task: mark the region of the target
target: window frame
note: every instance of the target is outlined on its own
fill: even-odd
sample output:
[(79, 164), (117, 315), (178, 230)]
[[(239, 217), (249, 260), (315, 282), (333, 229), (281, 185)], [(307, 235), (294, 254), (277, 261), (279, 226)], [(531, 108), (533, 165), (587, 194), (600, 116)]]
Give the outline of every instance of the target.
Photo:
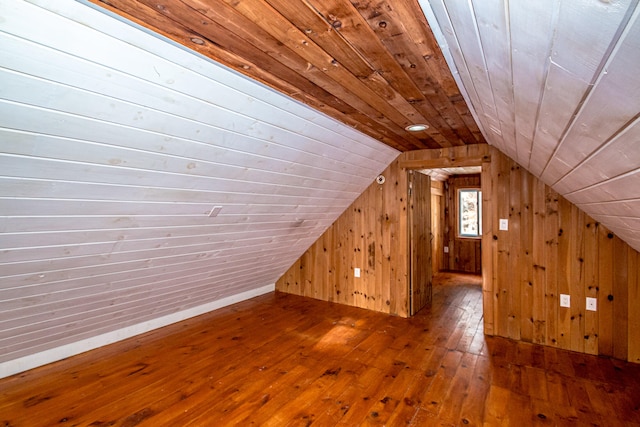
[[(482, 216), (483, 212), (482, 205), (482, 192), (481, 188), (475, 187), (463, 187), (457, 188), (456, 207), (457, 237), (463, 239), (481, 239), (482, 235)], [(462, 232), (462, 208), (461, 204), (462, 194), (466, 192), (467, 193), (474, 192), (476, 194), (478, 210), (477, 221), (477, 228), (478, 232), (475, 234), (466, 234)]]

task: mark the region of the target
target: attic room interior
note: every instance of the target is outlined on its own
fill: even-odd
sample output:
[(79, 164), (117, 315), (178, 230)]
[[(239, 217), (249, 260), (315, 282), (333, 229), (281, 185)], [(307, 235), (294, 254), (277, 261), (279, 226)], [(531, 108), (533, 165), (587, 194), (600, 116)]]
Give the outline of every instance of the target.
[(640, 7), (637, 0), (468, 0), (15, 0), (0, 3), (0, 421), (6, 426), (102, 425), (391, 425), (545, 425), (640, 426), (640, 73)]

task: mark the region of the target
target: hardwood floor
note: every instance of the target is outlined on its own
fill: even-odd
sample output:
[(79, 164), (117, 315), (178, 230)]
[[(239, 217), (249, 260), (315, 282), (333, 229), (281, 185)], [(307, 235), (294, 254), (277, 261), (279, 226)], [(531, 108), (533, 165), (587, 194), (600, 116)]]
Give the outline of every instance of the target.
[(409, 320), (290, 295), (270, 294), (0, 381), (0, 426), (141, 426), (306, 425), (331, 426), (377, 425), (404, 426), (503, 425), (640, 426), (640, 366), (482, 335), (481, 291), (477, 277), (439, 273), (432, 306)]

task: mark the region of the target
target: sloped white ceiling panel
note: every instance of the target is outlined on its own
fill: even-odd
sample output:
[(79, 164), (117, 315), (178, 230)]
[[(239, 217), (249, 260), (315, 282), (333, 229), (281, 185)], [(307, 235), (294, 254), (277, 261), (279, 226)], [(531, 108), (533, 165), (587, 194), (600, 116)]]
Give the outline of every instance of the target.
[[(0, 2), (0, 233), (0, 362), (5, 362), (235, 295), (273, 285), (276, 280), (399, 153), (395, 150), (271, 90), (177, 46), (83, 4), (71, 1), (22, 1)], [(209, 216), (215, 206), (220, 208), (216, 215)]]
[(466, 99), (488, 141), (614, 232), (636, 249), (640, 251), (640, 208), (640, 133), (638, 129), (640, 109), (640, 7), (637, 0), (606, 1), (590, 0), (546, 0), (530, 2), (515, 0), (432, 0), (420, 0), (421, 5), (449, 60), (450, 65), (467, 95)]

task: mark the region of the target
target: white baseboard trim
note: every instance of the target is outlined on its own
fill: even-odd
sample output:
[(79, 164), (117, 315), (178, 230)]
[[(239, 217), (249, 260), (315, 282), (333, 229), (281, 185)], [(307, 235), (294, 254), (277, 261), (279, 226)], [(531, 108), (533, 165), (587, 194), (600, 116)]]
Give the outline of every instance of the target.
[(57, 361), (129, 338), (156, 329), (194, 317), (221, 308), (265, 294), (275, 291), (275, 283), (259, 288), (250, 290), (186, 310), (134, 325), (86, 339), (16, 359), (0, 363), (0, 378), (4, 378), (41, 366)]

